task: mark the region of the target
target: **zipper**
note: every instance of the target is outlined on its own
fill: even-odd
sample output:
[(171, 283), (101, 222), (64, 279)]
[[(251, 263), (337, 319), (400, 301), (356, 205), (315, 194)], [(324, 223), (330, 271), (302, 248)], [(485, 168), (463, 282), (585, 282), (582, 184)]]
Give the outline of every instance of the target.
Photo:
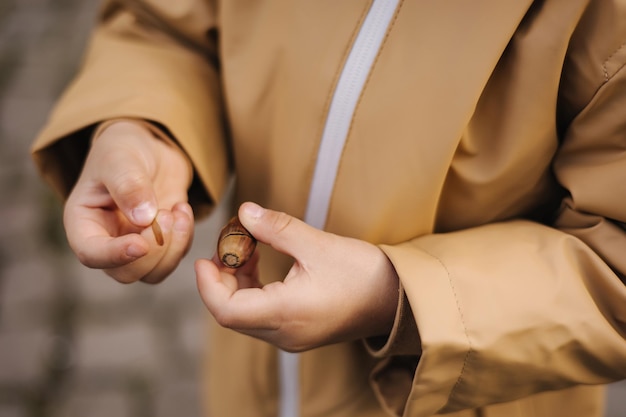
[[(323, 230), (326, 222), (331, 198), (338, 171), (340, 161), (358, 101), (393, 18), (398, 4), (400, 0), (374, 0), (371, 5), (347, 58), (334, 91), (321, 139), (307, 204), (304, 220), (310, 225)], [(299, 417), (299, 355), (282, 351), (278, 351), (280, 390), (279, 417)]]
[(351, 123), (358, 101), (395, 12), (399, 0), (374, 0), (352, 47), (338, 81), (331, 103), (320, 143), (305, 216), (305, 220), (308, 224), (321, 229), (325, 226), (331, 197), (342, 153), (349, 131)]

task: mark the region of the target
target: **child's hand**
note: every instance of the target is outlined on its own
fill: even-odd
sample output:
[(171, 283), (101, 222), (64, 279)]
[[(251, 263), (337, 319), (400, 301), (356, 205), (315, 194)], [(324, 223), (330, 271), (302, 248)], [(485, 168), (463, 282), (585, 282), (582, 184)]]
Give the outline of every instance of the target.
[[(84, 167), (75, 187), (67, 200), (64, 213), (64, 223), (69, 243), (81, 262), (88, 267), (102, 269), (119, 282), (132, 282), (141, 280), (152, 283), (159, 282), (174, 270), (190, 246), (193, 234), (193, 213), (187, 201), (187, 191), (192, 179), (191, 165), (184, 153), (174, 145), (158, 139), (145, 127), (133, 121), (119, 121), (108, 126), (95, 138)], [(163, 235), (163, 244), (159, 246), (151, 225), (156, 218)]]
[(242, 223), (257, 239), (294, 258), (294, 264), (285, 279), (262, 286), (257, 275), (258, 252), (239, 270), (225, 268), (216, 257), (213, 262), (203, 259), (196, 261), (196, 272), (199, 291), (206, 306), (221, 325), (264, 340), (288, 351), (300, 351), (332, 343), (386, 334), (391, 330), (397, 307), (399, 280), (391, 263), (383, 252), (376, 246), (363, 241), (339, 236), (318, 230), (286, 214), (264, 209), (254, 204), (246, 203), (239, 209), (239, 217)]

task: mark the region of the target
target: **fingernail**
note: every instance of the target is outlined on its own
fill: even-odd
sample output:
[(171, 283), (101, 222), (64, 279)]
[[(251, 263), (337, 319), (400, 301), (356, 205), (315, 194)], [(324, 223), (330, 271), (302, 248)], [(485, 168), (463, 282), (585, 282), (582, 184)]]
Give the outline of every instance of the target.
[(154, 219), (156, 215), (157, 211), (156, 207), (152, 203), (148, 202), (144, 202), (133, 208), (131, 214), (135, 223), (141, 225), (146, 225), (151, 223)]
[(252, 219), (256, 220), (260, 218), (265, 210), (265, 209), (255, 203), (249, 202), (247, 202), (242, 205), (242, 210), (244, 215), (249, 218)]

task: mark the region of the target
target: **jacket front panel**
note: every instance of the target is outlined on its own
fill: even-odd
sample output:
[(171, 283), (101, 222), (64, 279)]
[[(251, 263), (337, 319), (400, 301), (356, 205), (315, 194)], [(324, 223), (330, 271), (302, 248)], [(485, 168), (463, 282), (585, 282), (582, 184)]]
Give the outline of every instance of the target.
[[(269, 7), (260, 3), (255, 6), (226, 2), (221, 5), (220, 19), (223, 23), (220, 46), (226, 104), (230, 118), (233, 137), (233, 146), (240, 195), (252, 200), (280, 207), (284, 210), (302, 217), (308, 193), (308, 186), (333, 89), (345, 58), (368, 9), (368, 2), (350, 1), (332, 6), (333, 12), (328, 14), (328, 4), (317, 2), (299, 4), (283, 0)], [(230, 23), (234, 18), (242, 24), (234, 25)]]
[[(541, 365), (529, 373), (510, 368), (532, 388), (498, 394), (508, 374), (492, 379), (479, 368), (498, 369), (522, 350), (542, 350), (554, 342), (513, 348), (520, 338), (551, 338), (552, 321), (543, 329), (531, 329), (537, 316), (552, 315), (553, 306), (547, 302), (538, 312), (504, 294), (531, 299), (539, 286), (523, 284), (524, 276), (531, 274), (544, 282), (548, 297), (555, 296), (558, 304), (572, 296), (593, 311), (594, 301), (577, 281), (566, 284), (568, 275), (580, 268), (567, 262), (572, 256), (567, 244), (554, 251), (554, 257), (561, 260), (545, 265), (541, 250), (560, 236), (532, 223), (517, 225), (517, 219), (531, 219), (547, 223), (557, 216), (560, 201), (567, 192), (555, 178), (552, 165), (566, 132), (558, 131), (567, 115), (562, 109), (573, 106), (559, 90), (564, 66), (576, 74), (580, 52), (570, 47), (581, 19), (586, 22), (588, 2), (569, 3), (567, 7), (557, 2), (534, 4), (518, 2), (513, 10), (485, 2), (482, 8), (407, 2), (400, 5), (362, 94), (344, 147), (326, 230), (380, 244), (403, 246), (384, 246), (399, 272), (422, 334), (422, 348), (429, 352), (421, 357), (411, 398), (405, 411), (410, 415), (468, 407), (524, 397), (545, 383), (558, 390), (582, 381), (577, 376), (551, 377), (549, 372), (566, 373), (576, 360), (575, 348), (554, 371)], [(318, 141), (320, 126), (315, 136), (273, 121), (259, 121), (270, 130), (267, 137), (254, 147), (260, 135), (243, 135), (235, 156), (242, 171), (255, 156), (249, 149), (279, 149), (280, 158), (262, 158), (273, 181), (252, 172), (241, 176), (241, 199), (249, 198), (246, 190), (278, 186), (263, 195), (268, 205), (300, 215), (313, 164), (310, 155)], [(330, 96), (331, 80), (304, 71), (308, 79), (319, 79), (325, 94), (309, 93), (310, 84), (288, 84), (290, 92), (274, 96), (265, 111), (273, 115), (298, 106), (294, 97), (317, 97), (317, 109), (306, 114), (319, 114), (323, 97)], [(421, 236), (473, 227), (469, 241), (483, 256), (473, 261), (461, 253), (465, 245), (448, 245), (446, 235), (440, 234), (442, 248), (452, 248), (444, 256), (463, 259), (462, 270), (447, 266), (446, 258), (429, 252), (444, 250)], [(302, 355), (302, 368), (312, 370), (302, 376), (302, 392), (317, 392), (317, 399), (333, 396), (321, 386), (314, 365), (326, 357), (321, 350)], [(616, 278), (607, 268), (598, 267), (596, 253), (586, 251), (595, 272), (614, 282)], [(619, 333), (610, 323), (600, 331), (615, 348), (621, 345)], [(434, 266), (430, 276), (416, 278), (430, 270), (415, 259), (426, 254), (442, 265)], [(469, 367), (467, 360), (485, 352), (494, 356)], [(483, 231), (479, 226), (493, 222), (500, 225), (494, 235)], [(596, 383), (612, 376), (610, 371), (604, 377), (588, 374), (581, 379)], [(624, 28), (619, 29), (607, 48), (617, 48)], [(564, 285), (570, 285), (571, 291), (558, 297), (554, 294)], [(587, 341), (575, 341), (589, 350), (594, 331)], [(581, 98), (590, 86), (579, 80)], [(280, 278), (285, 272), (267, 274), (268, 281)], [(233, 104), (230, 114), (238, 120), (238, 107)], [(467, 298), (460, 300), (457, 290), (464, 287)], [(324, 61), (311, 51), (310, 62)], [(475, 385), (485, 387), (485, 394), (477, 395)], [(499, 257), (503, 268), (490, 266)], [(289, 42), (284, 32), (278, 45)], [(442, 277), (439, 283), (420, 281)], [(447, 348), (457, 353), (439, 356)], [(277, 62), (269, 60), (267, 74)], [(442, 304), (433, 307), (428, 296)], [(346, 374), (359, 375), (356, 366)], [(340, 381), (344, 372), (338, 370), (335, 379)], [(434, 284), (447, 294), (435, 293)], [(545, 284), (547, 275), (557, 278)], [(519, 257), (523, 262), (513, 262), (510, 257)]]

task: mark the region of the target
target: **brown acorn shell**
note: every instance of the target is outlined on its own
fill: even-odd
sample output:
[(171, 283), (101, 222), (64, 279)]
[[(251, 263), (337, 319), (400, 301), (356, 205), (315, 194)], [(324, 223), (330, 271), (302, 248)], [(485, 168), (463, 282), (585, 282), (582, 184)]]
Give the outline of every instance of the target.
[(255, 250), (257, 241), (250, 233), (240, 222), (236, 215), (224, 226), (220, 233), (217, 246), (218, 256), (222, 263), (229, 268), (238, 268), (244, 265), (251, 257)]

